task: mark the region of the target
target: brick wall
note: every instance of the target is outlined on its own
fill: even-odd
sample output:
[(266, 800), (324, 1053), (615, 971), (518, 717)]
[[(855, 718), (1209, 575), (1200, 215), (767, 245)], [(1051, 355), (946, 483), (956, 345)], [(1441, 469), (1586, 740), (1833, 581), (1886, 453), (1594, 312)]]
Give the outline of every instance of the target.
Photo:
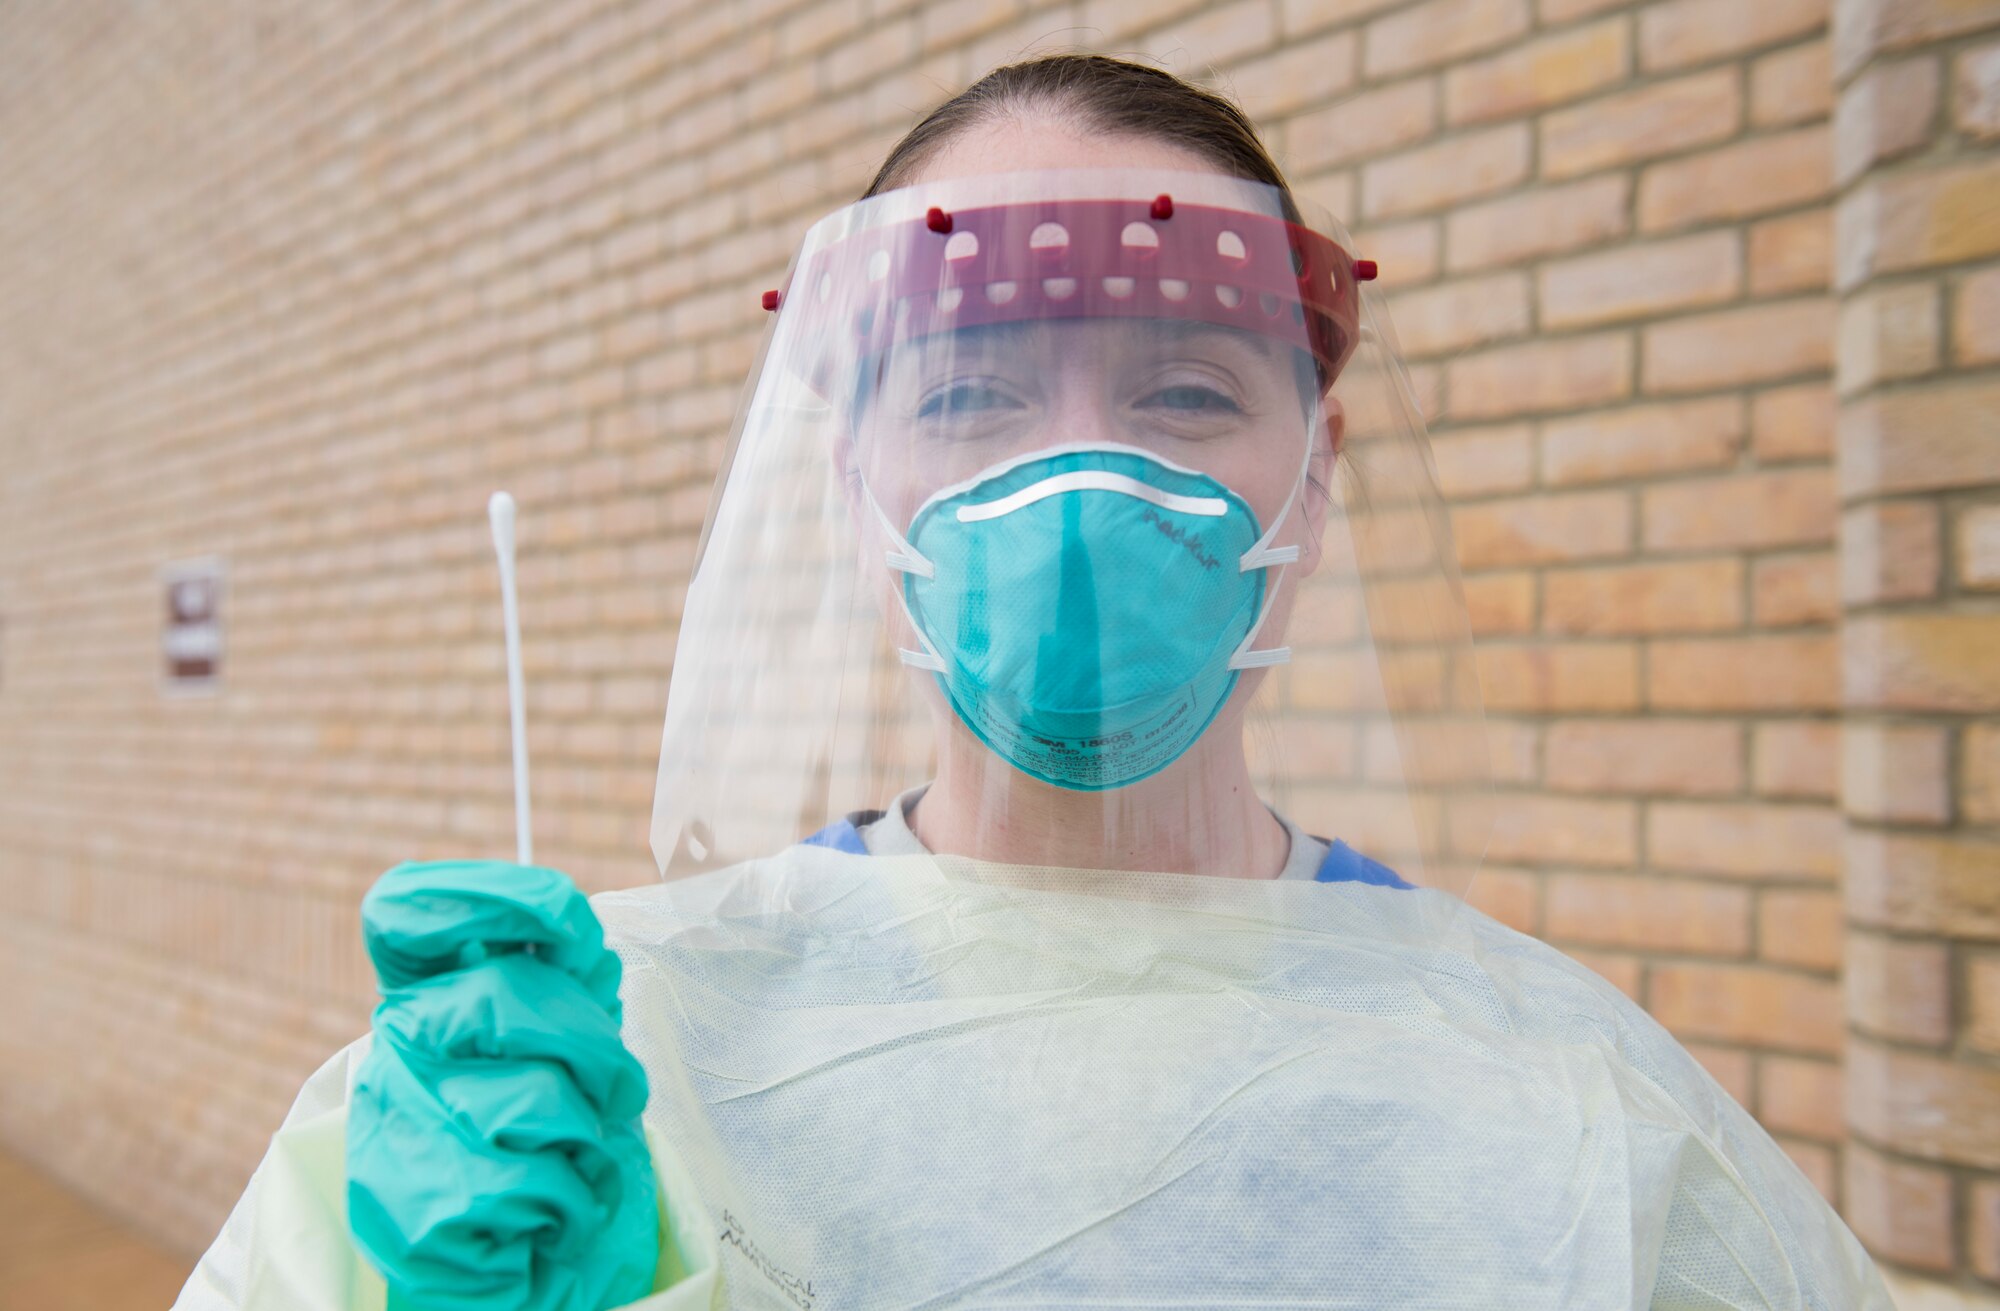
[[(1991, 140), (2000, 122), (1987, 0), (1844, 3), (1837, 31), (1826, 0), (937, 0), (266, 5), (236, 0), (140, 10), (103, 0), (37, 0), (0, 13), (0, 468), (0, 987), (17, 1018), (0, 1031), (0, 1136), (183, 1247), (208, 1240), (302, 1075), (365, 1022), (371, 991), (354, 924), (360, 890), (396, 859), (511, 851), (506, 712), (483, 498), (503, 484), (519, 498), (538, 856), (601, 888), (653, 877), (644, 839), (674, 625), (723, 432), (764, 322), (757, 305), (808, 220), (852, 197), (914, 116), (998, 61), (1068, 44), (1151, 55), (1241, 97), (1302, 189), (1346, 217), (1383, 272), (1453, 504), (1503, 800), (1478, 899), (1575, 954), (1654, 1010), (1890, 1256), (1958, 1278), (1998, 1280), (2000, 1127), (1989, 1112), (1950, 1144), (1913, 1139), (1841, 1084), (1852, 1049), (1875, 1087), (1919, 1059), (1974, 1097), (1999, 1043), (2000, 965), (1985, 952), (2000, 769), (1981, 652), (2000, 562), (1990, 446), (2000, 325)], [(221, 693), (169, 699), (158, 685), (162, 567), (211, 554), (227, 562)], [(1899, 901), (1906, 866), (1983, 910)], [(1841, 800), (1843, 708), (1866, 708)], [(1946, 994), (1944, 1028), (1908, 1030), (1900, 1015)], [(1847, 890), (1842, 865), (1886, 875)]]
[[(1569, 950), (1649, 1006), (1772, 1131), (1819, 1187), (1837, 1198), (1841, 1108), (1839, 713), (1830, 275), (1832, 90), (1824, 2), (1433, 1), (1416, 5), (1300, 5), (1288, 17), (1297, 38), (1330, 42), (1344, 82), (1311, 79), (1250, 96), (1303, 183), (1356, 221), (1359, 244), (1382, 261), (1400, 337), (1438, 417), (1435, 439), (1477, 633), (1502, 802), (1477, 897), (1498, 915)], [(1244, 90), (1268, 85), (1255, 68), (1230, 75)]]
[(1896, 1265), (1973, 1288), (2000, 1281), (2000, 963), (2000, 792), (1995, 792), (2000, 693), (2000, 379), (2000, 345), (1994, 329), (2000, 255), (2000, 5), (1840, 1), (1835, 12), (1836, 141), (1839, 436), (1845, 718), (1844, 777), (1848, 1000), (1846, 1185), (1856, 1234)]

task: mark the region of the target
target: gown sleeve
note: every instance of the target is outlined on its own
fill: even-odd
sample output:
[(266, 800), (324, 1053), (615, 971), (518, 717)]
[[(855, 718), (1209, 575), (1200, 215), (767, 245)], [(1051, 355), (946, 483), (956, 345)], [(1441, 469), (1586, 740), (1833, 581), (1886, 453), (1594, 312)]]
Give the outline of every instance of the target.
[[(371, 1039), (364, 1037), (341, 1051), (309, 1077), (241, 1197), (174, 1304), (174, 1311), (384, 1311), (385, 1285), (352, 1244), (346, 1220), (345, 1133), (349, 1091)], [(718, 1247), (691, 1181), (656, 1136), (648, 1132), (661, 1218), (660, 1262), (650, 1295), (611, 1311), (707, 1311), (723, 1304)]]

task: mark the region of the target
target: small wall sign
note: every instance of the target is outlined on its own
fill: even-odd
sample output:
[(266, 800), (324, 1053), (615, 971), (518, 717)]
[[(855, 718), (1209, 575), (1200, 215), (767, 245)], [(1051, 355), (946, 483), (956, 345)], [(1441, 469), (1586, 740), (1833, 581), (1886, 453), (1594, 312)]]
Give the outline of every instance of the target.
[(164, 686), (173, 693), (212, 692), (218, 687), (223, 653), (222, 630), (223, 565), (220, 559), (211, 557), (171, 565), (161, 571), (165, 604), (162, 643)]

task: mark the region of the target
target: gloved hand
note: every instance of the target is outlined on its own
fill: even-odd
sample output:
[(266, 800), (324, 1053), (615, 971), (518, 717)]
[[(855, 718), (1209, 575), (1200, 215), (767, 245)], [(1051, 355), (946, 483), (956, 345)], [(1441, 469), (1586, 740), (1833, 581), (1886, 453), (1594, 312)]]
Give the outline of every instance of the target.
[(493, 861), (398, 865), (379, 880), (363, 902), (364, 937), (384, 996), (372, 1019), (375, 1037), (352, 1092), (347, 1133), (348, 1211), (355, 1242), (388, 1283), (390, 1311), (600, 1311), (647, 1295), (658, 1257), (658, 1214), (651, 1163), (637, 1119), (648, 1097), (644, 1070), (620, 1042), (619, 959), (604, 946), (601, 928), (580, 890), (560, 872)]

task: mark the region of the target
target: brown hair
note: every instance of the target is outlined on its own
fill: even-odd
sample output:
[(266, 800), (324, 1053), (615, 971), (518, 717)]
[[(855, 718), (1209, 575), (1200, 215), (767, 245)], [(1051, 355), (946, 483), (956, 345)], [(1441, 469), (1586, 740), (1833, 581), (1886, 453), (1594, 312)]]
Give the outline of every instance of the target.
[(931, 112), (891, 149), (863, 198), (900, 186), (953, 137), (981, 123), (1030, 112), (1051, 114), (1089, 132), (1159, 139), (1190, 150), (1230, 175), (1271, 185), (1283, 193), (1287, 210), (1293, 210), (1289, 187), (1247, 116), (1230, 100), (1155, 67), (1096, 54), (1057, 54), (997, 68)]

